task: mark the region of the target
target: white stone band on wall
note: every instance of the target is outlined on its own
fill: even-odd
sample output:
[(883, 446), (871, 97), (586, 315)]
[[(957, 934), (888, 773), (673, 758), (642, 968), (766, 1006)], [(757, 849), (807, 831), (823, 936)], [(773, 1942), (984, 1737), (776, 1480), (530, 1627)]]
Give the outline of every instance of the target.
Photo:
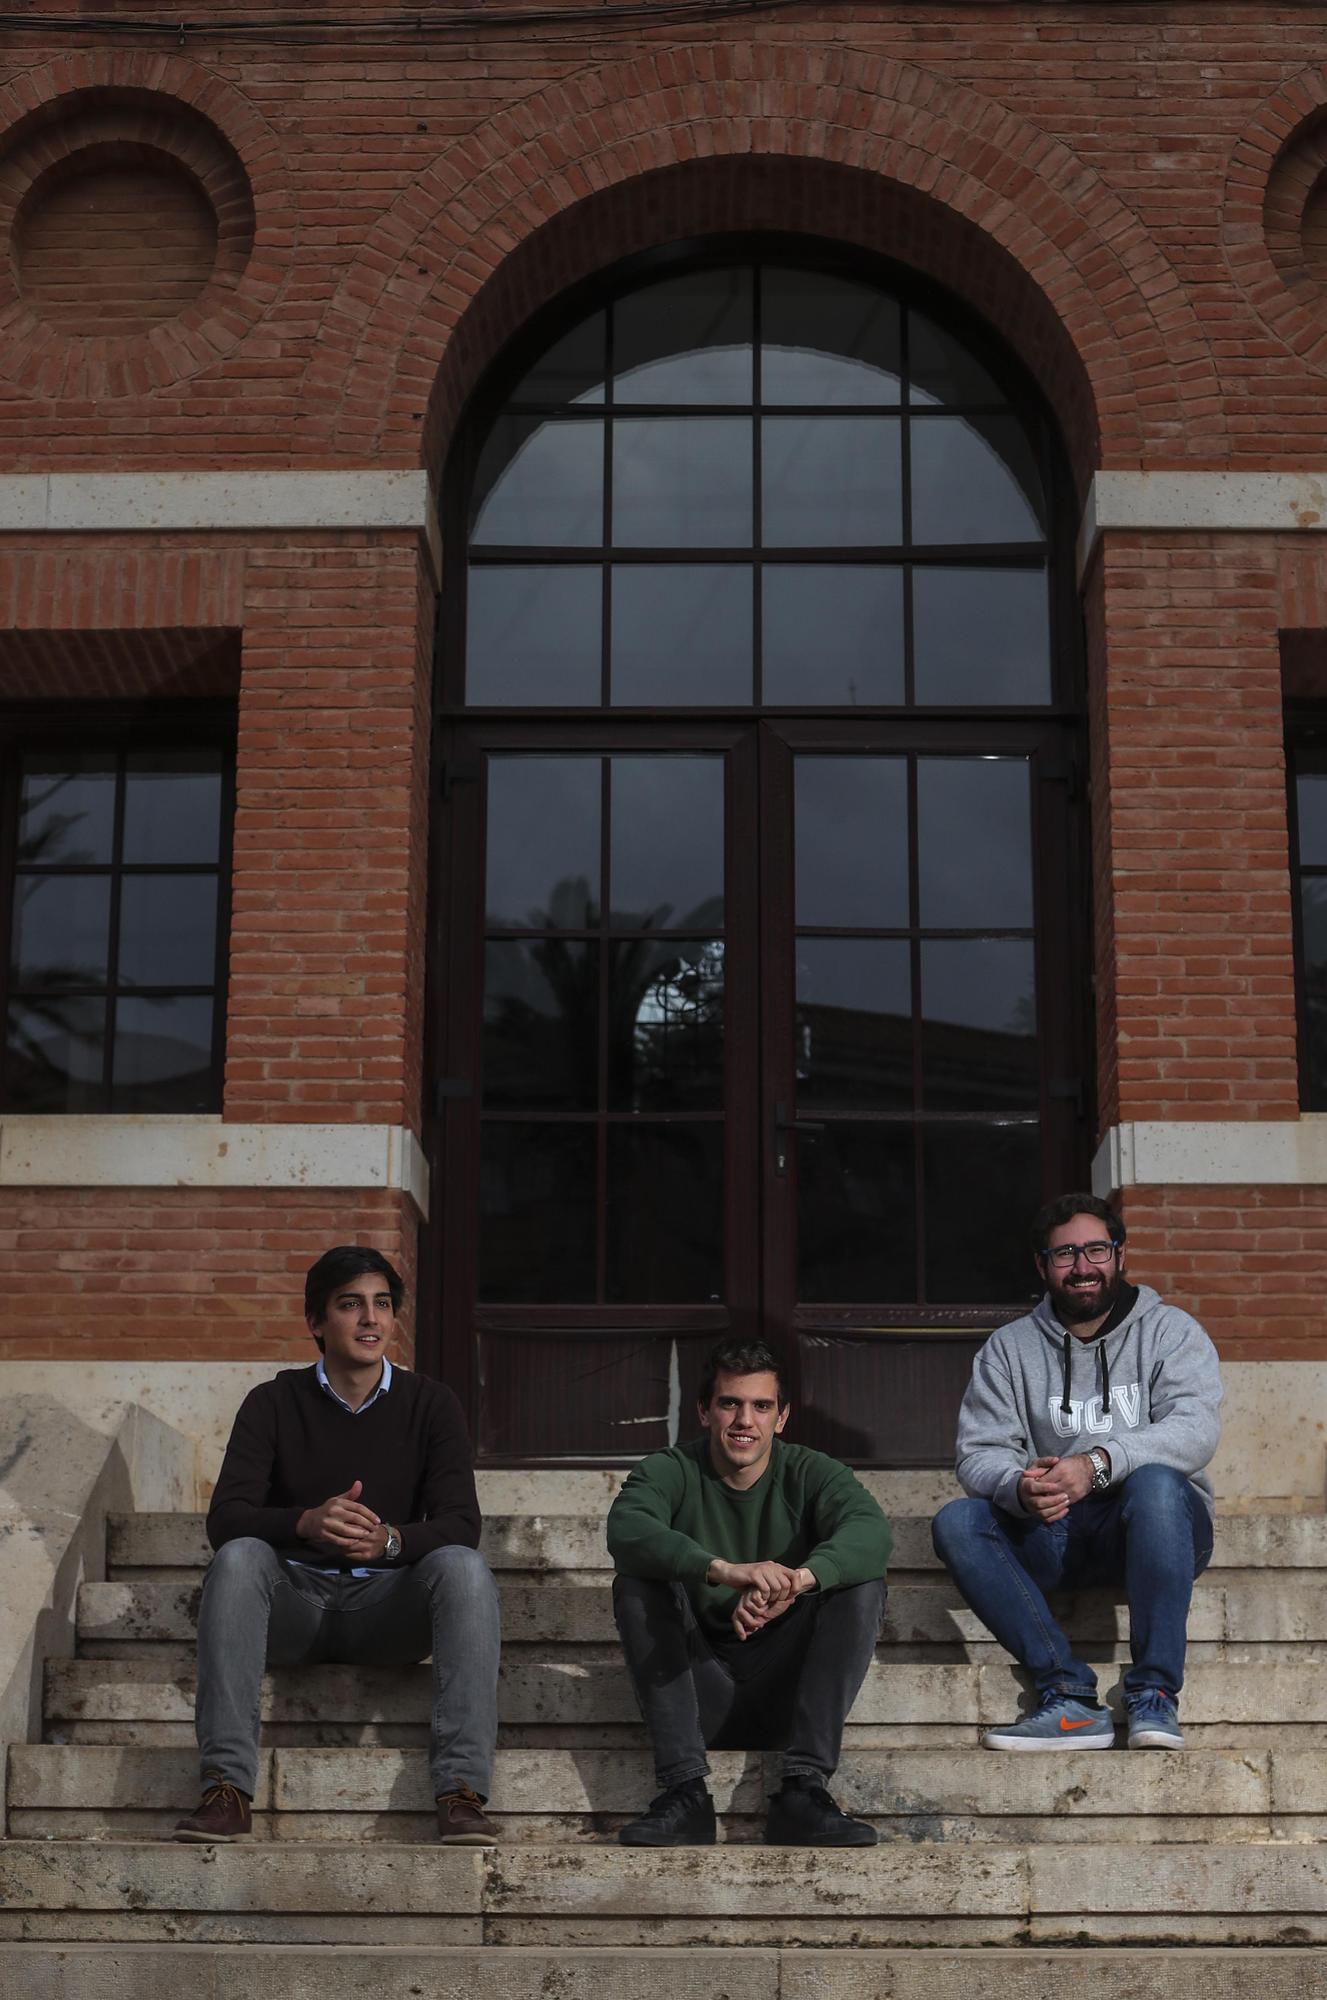
[(0, 533), (58, 532), (63, 533), (401, 530), (418, 532), (428, 544), (436, 578), (440, 571), (440, 534), (429, 476), (423, 469), (289, 471), (15, 474), (0, 476)]
[(1107, 1129), (1091, 1166), (1093, 1191), (1104, 1198), (1113, 1191), (1139, 1185), (1327, 1185), (1327, 1115), (1308, 1114), (1294, 1121), (1130, 1121)]
[(167, 1187), (266, 1189), (400, 1190), (409, 1196), (423, 1218), (428, 1214), (429, 1171), (419, 1140), (409, 1128), (378, 1124), (229, 1124), (214, 1116), (57, 1115), (0, 1118), (0, 1187), (134, 1188)]
[(1079, 574), (1084, 572), (1102, 534), (1111, 530), (1135, 533), (1286, 532), (1327, 532), (1327, 473), (1179, 471), (1150, 472), (1098, 471), (1093, 476), (1080, 528), (1078, 547)]

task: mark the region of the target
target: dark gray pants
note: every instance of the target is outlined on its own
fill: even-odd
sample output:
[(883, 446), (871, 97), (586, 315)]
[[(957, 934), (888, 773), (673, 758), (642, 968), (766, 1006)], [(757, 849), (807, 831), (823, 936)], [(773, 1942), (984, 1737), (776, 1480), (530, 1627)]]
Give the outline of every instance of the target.
[(707, 1748), (783, 1749), (783, 1775), (829, 1778), (838, 1765), (844, 1723), (872, 1659), (884, 1608), (886, 1589), (882, 1580), (802, 1597), (790, 1611), (750, 1639), (716, 1649), (707, 1642), (683, 1585), (617, 1576), (613, 1588), (614, 1611), (627, 1665), (653, 1747), (657, 1781), (662, 1789), (708, 1774)]
[(484, 1799), (489, 1796), (496, 1735), (496, 1689), (500, 1643), (498, 1601), (491, 1572), (478, 1552), (454, 1544), (432, 1552), (405, 1569), (380, 1571), (364, 1578), (321, 1574), (284, 1561), (265, 1541), (239, 1537), (219, 1549), (205, 1577), (199, 1619), (196, 1724), (204, 1780), (215, 1774), (252, 1797), (256, 1781), (262, 1675), (266, 1665), (298, 1666), (326, 1663), (405, 1665), (433, 1656), (430, 1771), (435, 1796), (465, 1784)]

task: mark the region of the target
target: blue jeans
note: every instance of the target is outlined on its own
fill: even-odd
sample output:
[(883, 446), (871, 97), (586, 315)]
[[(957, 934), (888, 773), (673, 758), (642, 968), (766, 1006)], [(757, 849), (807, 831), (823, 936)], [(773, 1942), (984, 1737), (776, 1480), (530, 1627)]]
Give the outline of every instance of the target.
[(498, 1602), (494, 1581), (481, 1555), (465, 1546), (447, 1545), (398, 1570), (381, 1570), (365, 1578), (323, 1574), (286, 1562), (265, 1542), (247, 1537), (229, 1541), (216, 1553), (204, 1581), (199, 1617), (196, 1722), (203, 1777), (220, 1776), (252, 1798), (256, 1781), (261, 1687), (265, 1665), (299, 1666), (333, 1662), (397, 1666), (433, 1657), (430, 1771), (435, 1796), (466, 1784), (485, 1800), (490, 1792), (496, 1732), (496, 1688), (500, 1646)]
[(1089, 1703), (1096, 1701), (1097, 1680), (1089, 1665), (1077, 1658), (1046, 1603), (1046, 1590), (1123, 1582), (1130, 1613), (1131, 1665), (1122, 1677), (1126, 1699), (1152, 1687), (1176, 1696), (1182, 1686), (1188, 1612), (1194, 1580), (1211, 1560), (1213, 1525), (1203, 1498), (1182, 1473), (1154, 1463), (1139, 1468), (1114, 1488), (1073, 1503), (1064, 1518), (1052, 1524), (1016, 1517), (984, 1499), (959, 1499), (944, 1507), (933, 1522), (933, 1543), (966, 1601), (999, 1643), (1032, 1673), (1039, 1693), (1054, 1689)]

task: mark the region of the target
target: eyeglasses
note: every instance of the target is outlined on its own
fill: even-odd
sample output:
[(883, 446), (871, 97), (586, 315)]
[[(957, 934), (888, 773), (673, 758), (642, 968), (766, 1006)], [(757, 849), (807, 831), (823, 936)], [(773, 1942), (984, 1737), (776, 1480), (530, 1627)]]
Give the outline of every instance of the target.
[(1062, 1244), (1042, 1252), (1043, 1260), (1053, 1268), (1064, 1269), (1070, 1268), (1081, 1254), (1090, 1264), (1099, 1265), (1107, 1263), (1119, 1247), (1114, 1241), (1098, 1239), (1080, 1244)]

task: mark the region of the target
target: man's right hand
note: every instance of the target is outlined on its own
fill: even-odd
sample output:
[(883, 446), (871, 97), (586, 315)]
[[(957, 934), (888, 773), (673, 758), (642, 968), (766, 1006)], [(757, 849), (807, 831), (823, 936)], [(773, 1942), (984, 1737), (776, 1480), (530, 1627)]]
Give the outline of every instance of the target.
[(1060, 1463), (1058, 1457), (1038, 1457), (1019, 1480), (1017, 1491), (1020, 1502), (1025, 1511), (1046, 1524), (1052, 1524), (1067, 1514), (1070, 1502), (1068, 1496), (1058, 1485), (1048, 1488), (1044, 1483), (1044, 1475), (1054, 1470)]
[(706, 1571), (706, 1581), (713, 1586), (750, 1594), (755, 1601), (771, 1605), (797, 1595), (797, 1571), (777, 1562), (767, 1561), (745, 1564), (733, 1564), (714, 1558)]
[(355, 1553), (379, 1525), (379, 1516), (358, 1502), (363, 1483), (356, 1479), (345, 1493), (334, 1495), (316, 1508), (305, 1509), (297, 1524), (296, 1533), (300, 1538), (340, 1554)]

